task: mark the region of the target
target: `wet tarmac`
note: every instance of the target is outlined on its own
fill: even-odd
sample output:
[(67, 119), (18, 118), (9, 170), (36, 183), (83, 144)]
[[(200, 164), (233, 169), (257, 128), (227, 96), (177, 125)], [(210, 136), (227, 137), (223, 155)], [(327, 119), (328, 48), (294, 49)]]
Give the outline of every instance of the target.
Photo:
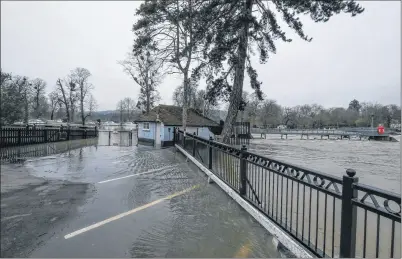
[(216, 185), (207, 183), (206, 176), (191, 164), (186, 162), (180, 153), (175, 153), (173, 148), (158, 150), (149, 147), (88, 146), (49, 156), (27, 159), (21, 164), (2, 163), (1, 230), (1, 257), (183, 257), (281, 257), (281, 253), (276, 249), (270, 234), (264, 229), (245, 211)]

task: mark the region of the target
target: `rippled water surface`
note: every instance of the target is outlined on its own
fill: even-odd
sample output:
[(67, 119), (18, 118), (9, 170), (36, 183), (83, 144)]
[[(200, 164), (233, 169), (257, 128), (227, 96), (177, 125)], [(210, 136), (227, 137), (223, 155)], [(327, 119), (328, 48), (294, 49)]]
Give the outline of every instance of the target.
[(290, 138), (281, 140), (279, 135), (267, 135), (267, 139), (252, 139), (249, 150), (258, 154), (274, 158), (286, 162), (340, 177), (345, 174), (346, 169), (349, 168), (356, 170), (359, 182), (398, 193), (400, 193), (401, 183), (401, 165), (400, 142), (361, 141), (357, 140), (319, 140), (321, 139), (300, 140), (300, 136), (288, 136)]
[[(137, 146), (124, 147), (91, 145), (77, 142), (51, 145), (51, 149), (61, 149), (62, 152), (49, 152), (49, 145), (4, 151), (4, 157), (14, 154), (24, 158), (17, 164), (2, 165), (2, 170), (7, 170), (9, 175), (17, 174), (22, 169), (32, 177), (61, 181), (67, 187), (74, 183), (86, 183), (94, 190), (93, 195), (70, 216), (69, 222), (51, 223), (53, 236), (39, 247), (32, 249), (31, 257), (217, 257), (280, 257), (281, 255), (275, 247), (271, 235), (232, 199), (215, 184), (208, 184), (205, 175), (172, 149), (155, 150), (151, 147)], [(63, 236), (93, 224), (169, 196), (192, 186), (199, 187), (187, 193), (165, 201), (112, 222), (66, 240)], [(48, 207), (42, 211), (47, 215), (53, 213)], [(24, 211), (18, 214), (27, 214), (30, 210), (29, 204)], [(25, 219), (36, 225), (34, 217)], [(131, 175), (145, 173), (134, 177), (124, 178)], [(31, 197), (40, 197), (34, 192)], [(100, 183), (106, 180), (114, 180), (110, 182)], [(34, 227), (42, 229), (44, 225)], [(41, 157), (42, 153), (48, 156)]]

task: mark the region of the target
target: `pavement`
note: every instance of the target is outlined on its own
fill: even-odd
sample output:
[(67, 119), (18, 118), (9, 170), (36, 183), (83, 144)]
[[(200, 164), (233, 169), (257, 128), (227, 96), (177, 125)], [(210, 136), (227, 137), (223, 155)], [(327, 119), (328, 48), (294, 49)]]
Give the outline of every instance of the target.
[(208, 184), (206, 176), (172, 148), (166, 149), (155, 149), (148, 147), (91, 146), (76, 149), (53, 156), (29, 159), (20, 164), (1, 164), (1, 257), (100, 257), (246, 257), (279, 257), (284, 256), (276, 248), (271, 235), (264, 229), (244, 210), (215, 184)]

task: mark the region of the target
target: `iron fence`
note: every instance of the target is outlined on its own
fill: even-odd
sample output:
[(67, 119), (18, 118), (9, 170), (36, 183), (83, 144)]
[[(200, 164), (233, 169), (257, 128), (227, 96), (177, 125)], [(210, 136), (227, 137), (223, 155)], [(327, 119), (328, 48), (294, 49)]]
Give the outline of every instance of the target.
[[(401, 200), (400, 195), (358, 183), (358, 179), (355, 175), (355, 171), (348, 169), (345, 175), (341, 178), (265, 157), (249, 152), (245, 146), (239, 148), (188, 134), (184, 136), (182, 131), (176, 131), (175, 136), (175, 143), (183, 148), (262, 213), (318, 257), (401, 257), (400, 244), (401, 240), (399, 231), (401, 222)], [(369, 218), (367, 213), (372, 213), (374, 217)], [(371, 226), (375, 226), (376, 231), (371, 231)], [(372, 253), (368, 253), (367, 247), (371, 248)]]
[(6, 162), (16, 163), (23, 162), (28, 159), (36, 157), (42, 157), (46, 156), (59, 154), (74, 149), (92, 146), (96, 146), (98, 141), (94, 138), (86, 139), (70, 141), (57, 142), (42, 144), (31, 145), (21, 146), (16, 146), (8, 147), (0, 149), (0, 162)]
[(20, 146), (27, 145), (45, 143), (55, 142), (67, 140), (73, 140), (82, 139), (93, 138), (98, 136), (98, 132), (95, 128), (85, 129), (71, 128), (63, 127), (55, 129), (39, 128), (35, 128), (29, 127), (23, 128), (1, 127), (0, 132), (0, 147)]

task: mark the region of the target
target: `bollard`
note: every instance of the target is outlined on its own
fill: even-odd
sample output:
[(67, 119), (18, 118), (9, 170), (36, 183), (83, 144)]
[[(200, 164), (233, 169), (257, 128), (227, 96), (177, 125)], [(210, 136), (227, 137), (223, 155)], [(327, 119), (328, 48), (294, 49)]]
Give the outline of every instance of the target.
[(341, 217), (341, 222), (340, 245), (340, 258), (355, 258), (356, 236), (357, 211), (357, 207), (352, 204), (352, 199), (357, 198), (357, 190), (353, 188), (353, 184), (358, 183), (358, 177), (355, 177), (356, 172), (352, 169), (347, 169), (345, 173), (348, 174), (343, 176), (342, 204)]

